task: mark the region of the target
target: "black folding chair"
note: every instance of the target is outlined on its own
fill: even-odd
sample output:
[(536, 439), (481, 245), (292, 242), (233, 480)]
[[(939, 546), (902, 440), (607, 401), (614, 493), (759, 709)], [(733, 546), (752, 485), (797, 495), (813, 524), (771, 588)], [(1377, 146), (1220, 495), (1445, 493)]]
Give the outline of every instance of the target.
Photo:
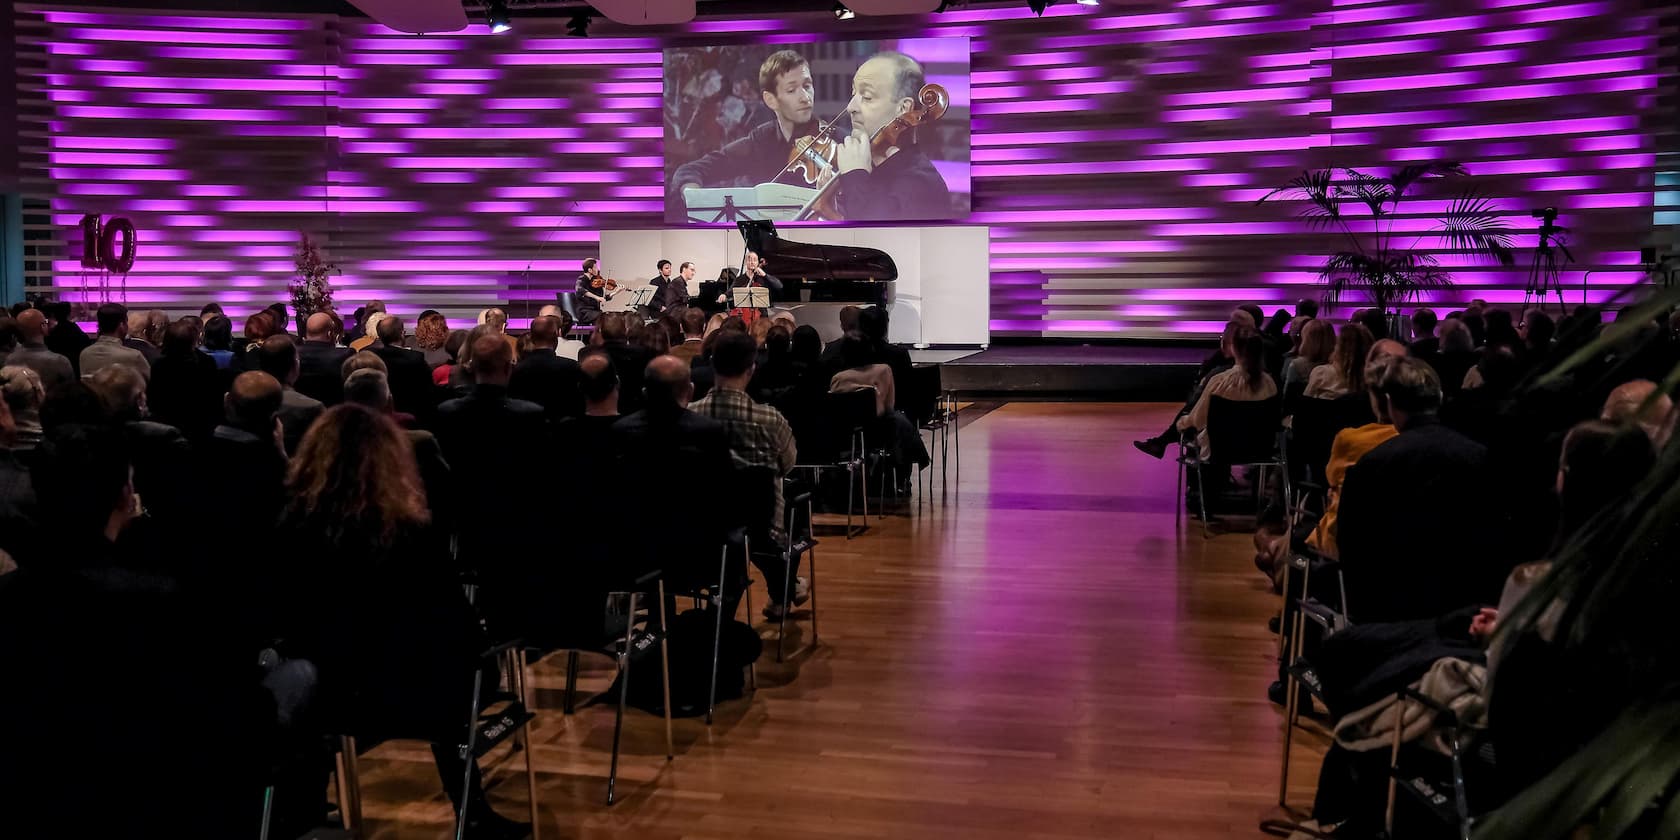
[(1211, 453), (1191, 452), (1187, 441), (1181, 441), (1179, 461), (1180, 487), (1188, 469), (1195, 469), (1198, 481), (1198, 498), (1205, 537), (1211, 537), (1207, 508), (1206, 469), (1228, 470), (1233, 467), (1255, 467), (1258, 471), (1256, 478), (1257, 515), (1268, 468), (1278, 469), (1284, 500), (1290, 497), (1289, 480), (1280, 451), (1280, 399), (1276, 396), (1260, 401), (1237, 401), (1215, 396), (1210, 398), (1207, 432)]
[[(816, 596), (815, 549), (818, 543), (814, 536), (812, 489), (790, 481), (784, 481), (784, 531), (787, 541), (783, 553), (786, 570), (784, 578), (783, 608), (778, 625), (777, 662), (784, 662), (784, 643), (788, 616), (792, 609), (792, 597), (798, 560), (802, 556), (808, 556), (810, 610), (811, 614), (811, 636), (810, 649), (815, 649), (819, 641)], [(800, 512), (803, 508), (803, 527), (800, 527)]]
[(874, 389), (863, 389), (855, 392), (823, 395), (819, 410), (799, 416), (790, 422), (795, 435), (799, 461), (795, 469), (811, 471), (817, 484), (824, 472), (841, 469), (847, 472), (847, 513), (846, 536), (849, 541), (854, 535), (852, 525), (853, 501), (862, 499), (862, 526), (856, 533), (868, 528), (867, 467), (867, 445), (864, 439), (864, 429), (875, 420), (876, 396)]

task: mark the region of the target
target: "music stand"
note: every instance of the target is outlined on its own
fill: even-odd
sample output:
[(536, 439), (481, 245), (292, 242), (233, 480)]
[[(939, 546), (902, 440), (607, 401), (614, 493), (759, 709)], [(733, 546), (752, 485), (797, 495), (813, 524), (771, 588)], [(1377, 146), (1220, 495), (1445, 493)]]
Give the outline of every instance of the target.
[(722, 222), (734, 224), (743, 219), (751, 220), (790, 219), (802, 208), (814, 190), (784, 184), (766, 183), (755, 186), (718, 188), (691, 188), (683, 192), (687, 220), (694, 223), (711, 224)]
[(645, 307), (649, 305), (660, 289), (650, 285), (628, 290), (631, 296), (629, 303), (630, 308)]
[(746, 309), (767, 309), (770, 304), (770, 289), (766, 287), (736, 287), (731, 290), (731, 304), (733, 308)]

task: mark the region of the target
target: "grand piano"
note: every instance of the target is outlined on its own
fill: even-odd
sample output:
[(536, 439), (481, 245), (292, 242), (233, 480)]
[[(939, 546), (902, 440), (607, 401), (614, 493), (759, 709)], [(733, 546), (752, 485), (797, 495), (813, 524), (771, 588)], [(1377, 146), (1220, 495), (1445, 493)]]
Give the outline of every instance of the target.
[(884, 306), (890, 302), (893, 285), (898, 276), (896, 265), (888, 253), (870, 248), (803, 243), (781, 238), (772, 222), (767, 220), (740, 220), (737, 225), (747, 248), (766, 260), (768, 272), (783, 281), (784, 289), (774, 295), (774, 301), (791, 303), (840, 303)]

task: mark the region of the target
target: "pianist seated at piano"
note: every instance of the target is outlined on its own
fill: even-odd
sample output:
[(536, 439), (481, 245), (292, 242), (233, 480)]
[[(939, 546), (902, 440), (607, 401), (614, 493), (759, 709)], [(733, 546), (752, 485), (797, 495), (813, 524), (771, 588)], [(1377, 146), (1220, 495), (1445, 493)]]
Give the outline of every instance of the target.
[(874, 148), (870, 140), (887, 124), (917, 108), (917, 96), (925, 82), (924, 70), (916, 60), (899, 52), (883, 51), (864, 62), (856, 72), (848, 112), (854, 130), (838, 148), (836, 163), (840, 174), (837, 207), (842, 217), (851, 220), (893, 220), (946, 218), (952, 214), (949, 188), (928, 157), (914, 141), (914, 129), (902, 135), (898, 145), (883, 149)]

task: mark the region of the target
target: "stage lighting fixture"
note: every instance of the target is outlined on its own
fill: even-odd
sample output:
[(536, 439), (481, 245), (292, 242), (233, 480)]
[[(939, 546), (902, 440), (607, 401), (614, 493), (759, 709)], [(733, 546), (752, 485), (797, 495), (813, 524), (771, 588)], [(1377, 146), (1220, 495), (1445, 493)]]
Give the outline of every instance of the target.
[(505, 0), (488, 0), (486, 14), (491, 33), (501, 34), (512, 30), (510, 11)]
[(1096, 6), (1100, 5), (1100, 0), (1075, 0), (1079, 5), (1090, 6)]
[(1028, 0), (1029, 9), (1037, 16), (1042, 16), (1048, 6), (1053, 5), (1056, 0)]
[(855, 13), (851, 10), (842, 2), (836, 2), (833, 7), (832, 11), (836, 18), (840, 20), (850, 20), (855, 17)]
[(567, 31), (570, 36), (579, 37), (588, 37), (588, 29), (591, 17), (587, 10), (580, 10), (572, 15), (567, 24)]

